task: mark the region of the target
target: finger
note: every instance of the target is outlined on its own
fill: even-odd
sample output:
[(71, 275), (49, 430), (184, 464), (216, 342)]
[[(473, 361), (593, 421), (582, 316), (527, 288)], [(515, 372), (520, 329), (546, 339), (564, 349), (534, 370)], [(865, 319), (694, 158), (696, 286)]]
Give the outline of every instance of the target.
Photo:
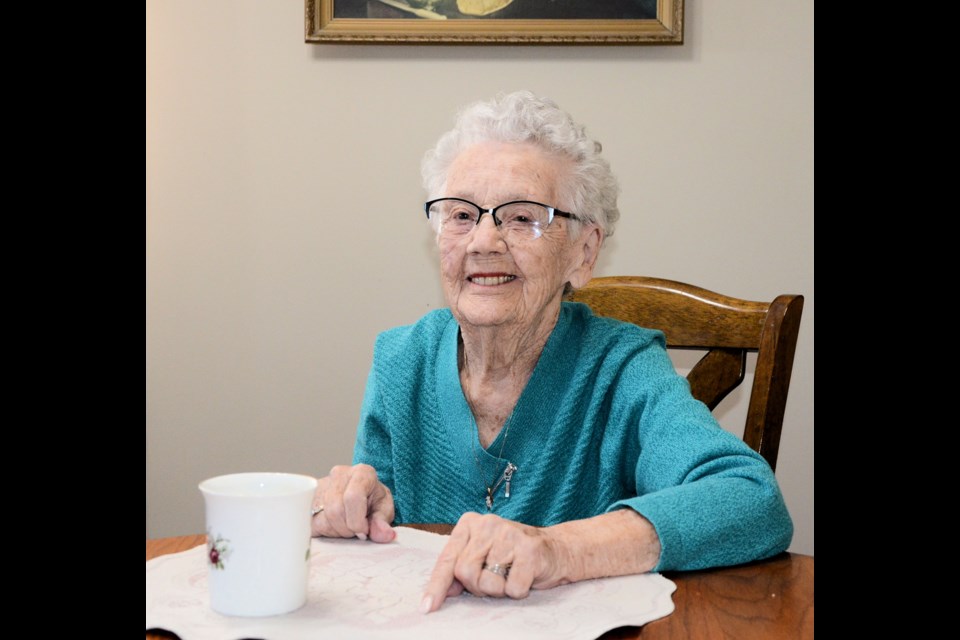
[(455, 576), (462, 582), (465, 589), (478, 596), (504, 597), (511, 564), (513, 560), (513, 541), (516, 537), (515, 530), (516, 524), (493, 514), (472, 514), (471, 518), (463, 517), (458, 525), (469, 525), (471, 529), (471, 545), (461, 553), (461, 558), (457, 565)]
[(343, 495), (344, 513), (347, 528), (359, 538), (366, 539), (370, 532), (370, 525), (369, 520), (373, 506), (377, 504), (382, 500), (384, 493), (384, 487), (379, 481), (375, 470), (371, 465), (359, 464), (353, 467)]
[(454, 579), (450, 587), (447, 591), (446, 597), (455, 597), (461, 595), (465, 589), (462, 583), (458, 580)]
[(345, 538), (354, 536), (356, 531), (350, 528), (347, 522), (345, 500), (345, 493), (352, 477), (354, 468), (346, 465), (337, 465), (331, 469), (322, 499), (325, 510), (314, 518), (314, 523), (321, 530), (322, 535)]
[(476, 591), (471, 590), (477, 595), (483, 595), (495, 597), (504, 597), (509, 574), (509, 563), (503, 562), (495, 563), (497, 562), (484, 561), (481, 566), (481, 570), (477, 582)]
[(369, 519), (378, 518), (388, 523), (392, 523), (395, 517), (395, 507), (392, 494), (387, 486), (378, 481), (374, 491), (369, 498), (368, 515)]
[(379, 543), (387, 543), (393, 541), (396, 537), (396, 532), (388, 523), (378, 516), (370, 518), (370, 540)]
[[(541, 575), (544, 564), (544, 540), (537, 529), (520, 525), (517, 536), (511, 540), (509, 555), (511, 564), (509, 574), (505, 586), (505, 595), (514, 599), (522, 599), (528, 597), (536, 582)], [(553, 584), (561, 584), (561, 581)]]
[(370, 500), (369, 513), (368, 517), (370, 530), (369, 534), (372, 541), (379, 542), (390, 542), (396, 537), (396, 533), (390, 525), (393, 521), (395, 516), (395, 508), (391, 492), (386, 486), (378, 482), (377, 488)]
[(317, 515), (313, 520), (320, 525), (323, 535), (338, 538), (348, 538), (354, 534), (347, 528), (346, 521), (344, 517), (343, 492), (349, 478), (349, 471), (343, 465), (337, 465), (331, 469), (328, 477), (327, 488), (323, 495), (323, 512)]
[(528, 597), (542, 565), (543, 549), (543, 538), (537, 534), (538, 529), (517, 523), (511, 522), (509, 526), (509, 535), (502, 537), (488, 556), (488, 564), (493, 559), (499, 562), (504, 579), (503, 584), (503, 595), (515, 599), (522, 599)]
[[(484, 596), (522, 598), (527, 596), (536, 573), (535, 567), (538, 554), (534, 552), (536, 545), (531, 544), (528, 532), (531, 528), (504, 519), (492, 514), (477, 516), (472, 525), (473, 532), (471, 539), (476, 551), (482, 554), (477, 560), (479, 572), (474, 579), (458, 565), (456, 576), (464, 583), (464, 587), (472, 593)], [(464, 552), (460, 557), (465, 558), (468, 554)]]
[(523, 599), (529, 596), (532, 582), (528, 579), (522, 577), (518, 575), (514, 576), (512, 570), (510, 575), (504, 586), (504, 594), (511, 599)]
[(323, 502), (323, 498), (329, 481), (328, 477), (318, 478), (318, 484), (312, 504), (311, 510), (316, 511), (311, 518), (311, 535), (315, 537), (325, 535), (325, 531), (322, 520), (318, 517), (325, 508)]
[(513, 599), (522, 599), (528, 597), (531, 589), (534, 577), (532, 566), (528, 562), (522, 561), (516, 561), (511, 564), (508, 576), (504, 583), (504, 595)]
[[(422, 599), (420, 609), (422, 613), (430, 613), (439, 609), (448, 595), (459, 595), (463, 590), (463, 584), (455, 579), (455, 572), (460, 553), (469, 541), (469, 528), (457, 526), (452, 532), (448, 541), (440, 553), (433, 569)], [(460, 585), (458, 590), (454, 582)]]

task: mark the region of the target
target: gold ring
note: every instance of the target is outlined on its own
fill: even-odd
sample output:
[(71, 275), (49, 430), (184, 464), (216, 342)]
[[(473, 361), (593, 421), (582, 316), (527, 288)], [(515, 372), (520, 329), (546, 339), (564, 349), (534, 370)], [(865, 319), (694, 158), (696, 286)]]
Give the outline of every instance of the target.
[(501, 564), (497, 563), (493, 564), (484, 563), (482, 568), (502, 577), (506, 580), (509, 574), (512, 564), (512, 563)]

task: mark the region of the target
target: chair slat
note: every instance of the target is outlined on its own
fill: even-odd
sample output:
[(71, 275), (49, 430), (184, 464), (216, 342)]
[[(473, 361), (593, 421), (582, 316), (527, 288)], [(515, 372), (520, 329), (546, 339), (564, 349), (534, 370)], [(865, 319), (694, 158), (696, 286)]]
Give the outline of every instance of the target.
[(705, 350), (706, 354), (690, 371), (687, 376), (693, 395), (712, 410), (745, 379), (747, 353), (757, 353), (757, 361), (743, 435), (744, 442), (762, 454), (775, 471), (784, 414), (803, 305), (803, 295), (785, 294), (768, 303), (737, 298), (678, 281), (640, 276), (610, 276), (595, 278), (570, 296), (571, 300), (588, 304), (596, 314), (660, 330), (665, 334), (668, 348)]

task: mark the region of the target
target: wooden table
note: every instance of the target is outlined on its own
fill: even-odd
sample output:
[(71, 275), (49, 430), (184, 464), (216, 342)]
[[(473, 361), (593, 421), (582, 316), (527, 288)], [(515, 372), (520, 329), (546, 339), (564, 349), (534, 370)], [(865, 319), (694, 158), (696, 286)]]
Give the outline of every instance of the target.
[[(623, 627), (609, 631), (600, 637), (604, 640), (683, 640), (710, 639), (762, 640), (791, 638), (810, 639), (814, 638), (814, 557), (805, 555), (784, 553), (767, 560), (728, 568), (686, 572), (664, 572), (664, 576), (676, 583), (677, 589), (672, 596), (676, 608), (672, 614), (639, 627)], [(207, 542), (204, 534), (146, 540), (146, 559), (190, 549)], [(176, 640), (179, 636), (159, 630), (146, 632), (146, 638), (153, 640)], [(419, 525), (415, 528), (439, 533), (449, 533), (450, 525)]]

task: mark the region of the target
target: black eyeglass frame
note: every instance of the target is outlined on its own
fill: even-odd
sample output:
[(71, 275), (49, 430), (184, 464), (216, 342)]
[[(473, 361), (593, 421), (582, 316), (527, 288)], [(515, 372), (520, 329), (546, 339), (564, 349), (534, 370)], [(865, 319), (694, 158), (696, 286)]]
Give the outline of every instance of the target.
[(496, 214), (497, 210), (509, 205), (516, 204), (533, 204), (546, 208), (549, 214), (549, 218), (546, 227), (551, 225), (554, 217), (558, 216), (578, 221), (581, 219), (576, 215), (539, 202), (527, 200), (517, 200), (504, 203), (492, 208), (486, 209), (471, 201), (462, 198), (454, 197), (443, 197), (425, 202), (424, 208), (427, 219), (430, 220), (430, 207), (434, 204), (441, 201), (450, 200), (461, 202), (475, 207), (480, 211), (475, 225), (479, 225), (484, 214), (490, 214), (494, 221), (495, 225), (498, 229), (502, 224)]

